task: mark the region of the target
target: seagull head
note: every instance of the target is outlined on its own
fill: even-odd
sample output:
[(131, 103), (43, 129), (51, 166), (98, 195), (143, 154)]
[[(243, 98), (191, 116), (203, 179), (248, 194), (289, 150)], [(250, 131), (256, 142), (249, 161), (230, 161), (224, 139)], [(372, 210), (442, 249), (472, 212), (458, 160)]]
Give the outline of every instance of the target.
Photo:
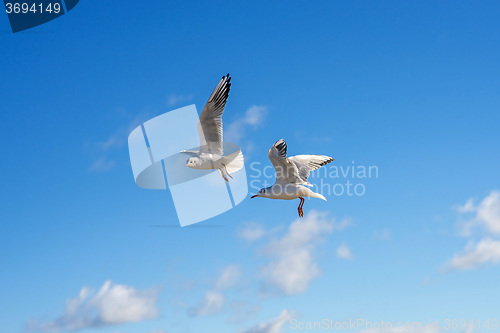
[(260, 197), (267, 197), (269, 193), (268, 188), (262, 188), (258, 193), (252, 196), (251, 197), (251, 198)]
[(201, 164), (199, 158), (197, 157), (192, 157), (188, 159), (185, 166), (188, 167), (193, 168), (200, 164)]

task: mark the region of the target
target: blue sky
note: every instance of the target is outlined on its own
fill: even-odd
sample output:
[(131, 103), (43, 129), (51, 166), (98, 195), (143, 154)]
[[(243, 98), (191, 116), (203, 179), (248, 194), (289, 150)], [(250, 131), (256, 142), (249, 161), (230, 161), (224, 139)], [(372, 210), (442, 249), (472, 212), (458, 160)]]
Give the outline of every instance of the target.
[[(148, 3), (125, 1), (114, 7), (100, 1), (82, 1), (70, 13), (34, 29), (12, 35), (6, 14), (0, 22), (2, 127), (0, 144), (2, 179), (0, 199), (0, 284), (1, 332), (76, 330), (83, 332), (158, 333), (208, 332), (271, 333), (292, 332), (290, 320), (305, 321), (364, 319), (375, 321), (421, 321), (455, 319), (498, 320), (500, 243), (499, 114), (499, 3), (492, 1), (374, 1), (264, 2)], [(365, 186), (364, 196), (326, 195), (328, 201), (306, 200), (304, 220), (297, 220), (297, 202), (249, 198), (235, 208), (195, 227), (179, 228), (170, 192), (142, 190), (134, 184), (127, 148), (127, 133), (142, 121), (194, 102), (200, 111), (221, 76), (229, 72), (233, 83), (224, 117), (224, 128), (239, 126), (237, 141), (245, 150), (248, 176), (253, 177), (249, 163), (270, 166), (266, 151), (280, 137), (287, 141), (289, 154), (324, 154), (336, 158), (330, 167), (377, 166), (378, 177), (350, 180)], [(257, 122), (244, 121), (253, 111), (260, 110)], [(322, 180), (332, 185), (348, 181), (342, 177)], [(426, 331), (446, 332), (444, 326)]]

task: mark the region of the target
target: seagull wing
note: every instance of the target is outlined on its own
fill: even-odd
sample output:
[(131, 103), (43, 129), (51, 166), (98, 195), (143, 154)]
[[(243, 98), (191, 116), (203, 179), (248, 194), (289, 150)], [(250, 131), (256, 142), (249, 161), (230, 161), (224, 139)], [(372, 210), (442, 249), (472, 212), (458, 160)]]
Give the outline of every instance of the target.
[(200, 153), (207, 153), (223, 155), (223, 128), (222, 117), (228, 96), (231, 84), (229, 74), (228, 74), (222, 78), (212, 93), (201, 113), (198, 124), (198, 130), (200, 141)]
[(282, 139), (276, 142), (269, 150), (268, 153), (269, 158), (275, 169), (276, 173), (276, 183), (285, 184), (302, 184), (306, 185), (307, 183), (300, 178), (299, 171), (295, 163), (294, 163), (287, 158), (287, 146), (285, 141)]
[(309, 185), (312, 186), (307, 180), (311, 171), (315, 170), (333, 161), (334, 159), (328, 156), (320, 155), (298, 155), (287, 158), (295, 164), (298, 170), (300, 178)]

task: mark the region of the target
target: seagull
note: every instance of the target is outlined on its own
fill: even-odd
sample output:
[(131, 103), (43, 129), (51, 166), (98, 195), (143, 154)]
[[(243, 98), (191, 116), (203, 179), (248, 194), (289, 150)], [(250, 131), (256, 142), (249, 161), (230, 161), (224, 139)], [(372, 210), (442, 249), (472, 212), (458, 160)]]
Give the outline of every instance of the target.
[(198, 131), (200, 142), (200, 147), (199, 151), (192, 151), (184, 150), (180, 152), (191, 156), (186, 163), (186, 167), (201, 170), (206, 170), (217, 169), (219, 173), (226, 182), (230, 181), (227, 177), (233, 178), (229, 172), (234, 172), (242, 168), (244, 163), (243, 155), (239, 149), (235, 152), (224, 157), (223, 144), (223, 131), (222, 116), (227, 100), (231, 84), (231, 77), (227, 73), (220, 81), (212, 93), (203, 109), (198, 122)]
[(271, 186), (266, 188), (262, 188), (259, 192), (250, 198), (261, 197), (275, 199), (290, 200), (300, 198), (300, 203), (298, 207), (298, 213), (299, 217), (304, 217), (303, 208), (305, 200), (303, 197), (309, 197), (318, 198), (326, 201), (326, 198), (322, 195), (313, 191), (307, 187), (312, 185), (307, 179), (311, 171), (315, 170), (335, 160), (329, 156), (319, 155), (300, 155), (292, 156), (287, 158), (287, 146), (284, 140), (280, 139), (268, 150), (268, 156), (274, 167), (276, 172), (276, 182)]

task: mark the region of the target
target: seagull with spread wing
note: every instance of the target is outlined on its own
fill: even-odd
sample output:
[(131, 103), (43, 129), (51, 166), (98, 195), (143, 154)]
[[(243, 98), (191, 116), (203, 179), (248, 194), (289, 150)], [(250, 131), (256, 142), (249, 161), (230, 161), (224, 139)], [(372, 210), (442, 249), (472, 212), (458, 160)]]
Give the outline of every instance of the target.
[(193, 169), (206, 170), (217, 169), (220, 174), (225, 181), (229, 181), (227, 176), (232, 177), (229, 172), (235, 172), (243, 167), (243, 155), (239, 149), (237, 151), (225, 156), (223, 146), (223, 128), (222, 117), (229, 93), (231, 83), (229, 73), (220, 80), (220, 81), (212, 93), (203, 109), (198, 122), (198, 131), (200, 142), (200, 151), (189, 151), (185, 150), (181, 152), (191, 156), (187, 161), (186, 166)]
[(285, 141), (281, 139), (274, 144), (268, 152), (268, 156), (274, 167), (276, 172), (276, 183), (269, 187), (262, 189), (250, 198), (261, 197), (275, 199), (290, 200), (299, 198), (300, 202), (298, 209), (299, 217), (304, 217), (303, 206), (305, 201), (304, 197), (309, 197), (318, 198), (326, 201), (326, 198), (322, 195), (313, 191), (306, 186), (313, 186), (308, 180), (310, 172), (319, 168), (335, 160), (329, 156), (319, 155), (300, 155), (292, 156), (287, 158), (287, 146)]

